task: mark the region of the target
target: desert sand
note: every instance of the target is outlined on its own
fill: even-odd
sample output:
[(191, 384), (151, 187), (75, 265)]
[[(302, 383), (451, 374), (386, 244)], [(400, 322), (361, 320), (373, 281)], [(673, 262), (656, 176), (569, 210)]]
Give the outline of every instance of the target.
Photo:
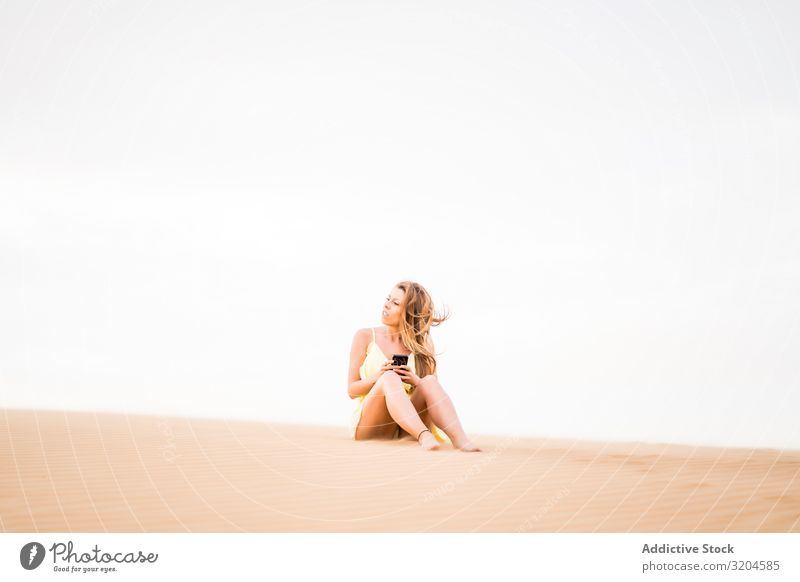
[(411, 439), (357, 442), (348, 438), (347, 427), (322, 427), (214, 419), (35, 410), (0, 409), (0, 530), (9, 532), (539, 532), (800, 532), (800, 451), (577, 441), (472, 434), (483, 453), (466, 453), (450, 448), (425, 452)]

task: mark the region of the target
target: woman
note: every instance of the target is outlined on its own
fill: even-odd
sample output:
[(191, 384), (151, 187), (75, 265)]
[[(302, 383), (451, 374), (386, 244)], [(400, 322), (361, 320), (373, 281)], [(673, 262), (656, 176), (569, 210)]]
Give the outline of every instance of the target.
[[(360, 329), (354, 336), (350, 358), (348, 395), (359, 400), (351, 423), (352, 437), (356, 440), (380, 438), (400, 438), (405, 435), (412, 435), (425, 450), (439, 450), (439, 443), (449, 439), (455, 447), (463, 451), (481, 451), (479, 447), (472, 444), (462, 428), (451, 400), (437, 379), (434, 347), (429, 332), (431, 326), (441, 324), (447, 317), (438, 318), (434, 314), (430, 295), (420, 284), (403, 280), (395, 286), (387, 297), (382, 314), (383, 327)], [(408, 354), (408, 365), (395, 367), (391, 358), (393, 354)]]

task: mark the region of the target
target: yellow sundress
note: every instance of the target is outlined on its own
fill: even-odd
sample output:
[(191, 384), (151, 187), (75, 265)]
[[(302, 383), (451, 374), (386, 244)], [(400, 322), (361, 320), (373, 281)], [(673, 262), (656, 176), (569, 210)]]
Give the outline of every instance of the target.
[[(365, 358), (359, 370), (360, 378), (363, 380), (369, 377), (381, 368), (384, 362), (390, 359), (382, 351), (375, 341), (375, 328), (372, 328), (372, 342), (368, 345)], [(355, 439), (356, 429), (360, 421), (363, 401), (367, 395), (361, 395), (356, 397), (357, 403), (356, 408), (352, 414), (351, 425), (351, 438)], [(430, 429), (435, 438), (441, 443), (449, 443), (450, 440), (445, 433), (438, 428), (435, 424), (431, 423)], [(408, 358), (408, 364), (411, 370), (416, 374), (415, 360), (413, 352)], [(403, 386), (410, 399), (415, 387), (404, 382)], [(400, 427), (398, 426), (392, 438), (399, 438)]]

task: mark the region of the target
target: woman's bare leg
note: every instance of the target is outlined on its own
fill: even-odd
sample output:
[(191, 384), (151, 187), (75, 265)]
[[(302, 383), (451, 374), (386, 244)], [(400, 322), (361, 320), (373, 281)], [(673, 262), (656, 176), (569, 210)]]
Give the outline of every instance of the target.
[(378, 390), (377, 391), (375, 385), (362, 402), (361, 415), (355, 431), (355, 440), (383, 439), (391, 439), (397, 427), (397, 423), (392, 418), (388, 411), (382, 391)]
[[(364, 400), (362, 407), (361, 419), (356, 430), (356, 438), (391, 438), (397, 425), (414, 437), (420, 434), (426, 427), (403, 387), (401, 377), (394, 372), (389, 371), (384, 373), (373, 386), (368, 395)], [(429, 433), (424, 433), (420, 439), (420, 445), (429, 450), (439, 448), (437, 440)], [(432, 441), (425, 437), (432, 437)]]
[(433, 423), (430, 416), (430, 411), (428, 410), (426, 402), (421, 390), (415, 390), (410, 394), (410, 399), (422, 421), (425, 426), (430, 429)]
[(439, 382), (436, 376), (428, 375), (417, 385), (416, 390), (420, 390), (424, 399), (431, 418), (435, 424), (445, 432), (455, 447), (464, 451), (480, 451), (480, 449), (471, 443), (460, 423), (452, 401)]

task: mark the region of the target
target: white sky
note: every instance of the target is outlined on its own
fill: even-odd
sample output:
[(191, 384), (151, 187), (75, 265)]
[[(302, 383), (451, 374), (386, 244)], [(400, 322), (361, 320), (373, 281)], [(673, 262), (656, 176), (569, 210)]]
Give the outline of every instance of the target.
[(800, 334), (800, 72), (800, 10), (794, 2), (241, 2), (5, 2), (0, 8), (0, 406), (139, 412), (341, 425), (345, 433), (354, 403), (345, 394), (350, 341), (357, 328), (379, 325), (383, 298), (397, 280), (420, 281), (453, 317), (434, 331), (442, 380), (469, 432), (800, 449)]

